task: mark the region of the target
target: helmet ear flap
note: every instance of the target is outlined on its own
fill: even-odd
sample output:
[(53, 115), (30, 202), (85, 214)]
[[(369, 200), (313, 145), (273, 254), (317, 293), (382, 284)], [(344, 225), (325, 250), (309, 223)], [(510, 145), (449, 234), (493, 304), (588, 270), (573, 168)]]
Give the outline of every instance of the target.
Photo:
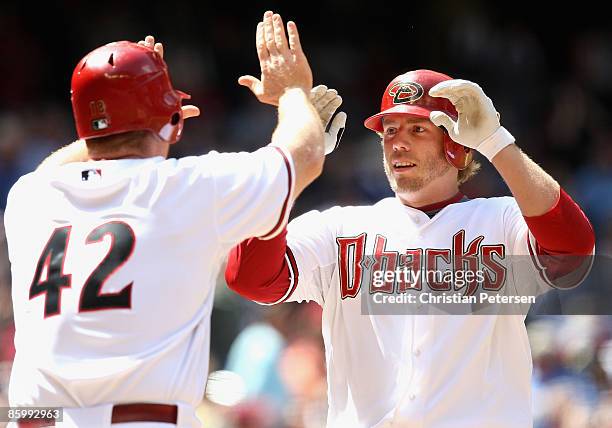
[(171, 123), (176, 123), (176, 132), (175, 136), (172, 141), (171, 144), (178, 142), (182, 136), (182, 133), (184, 125), (184, 117), (183, 112), (181, 108), (179, 108), (178, 112), (174, 113), (172, 117), (171, 118)]
[(168, 123), (167, 123), (159, 130), (158, 135), (161, 139), (171, 144), (178, 142), (182, 136), (182, 132), (184, 124), (184, 119), (182, 109), (179, 108), (179, 110), (172, 114)]
[(446, 159), (451, 165), (459, 170), (463, 170), (467, 168), (473, 160), (473, 150), (454, 141), (448, 134), (445, 128), (441, 127), (444, 135), (443, 138), (444, 151)]
[(169, 124), (173, 127), (168, 139), (161, 135), (161, 130), (160, 133), (160, 137), (171, 144), (178, 142), (182, 136), (182, 133), (184, 125), (184, 115), (181, 104), (182, 100), (191, 99), (191, 95), (179, 90), (175, 90), (175, 94), (178, 96), (179, 100), (178, 107), (178, 111), (172, 114)]

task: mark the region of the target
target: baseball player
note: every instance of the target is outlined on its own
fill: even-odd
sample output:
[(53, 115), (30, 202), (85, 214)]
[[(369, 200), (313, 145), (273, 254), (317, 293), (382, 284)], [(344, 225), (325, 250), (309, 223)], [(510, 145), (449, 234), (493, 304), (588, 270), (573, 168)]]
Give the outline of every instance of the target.
[[(293, 199), (321, 173), (324, 156), (323, 131), (319, 116), (309, 100), (313, 77), (294, 23), (289, 21), (286, 34), (281, 16), (267, 11), (257, 28), (257, 50), (261, 67), (261, 79), (251, 78), (252, 90), (261, 99), (278, 106), (279, 120), (269, 145), (252, 153), (216, 153), (178, 159), (166, 159), (170, 145), (180, 141), (184, 119), (198, 114), (196, 107), (180, 105), (189, 96), (173, 88), (163, 56), (163, 47), (150, 36), (142, 43), (114, 42), (92, 51), (77, 64), (71, 80), (72, 106), (80, 142), (55, 155), (36, 171), (21, 178), (10, 191), (5, 221), (11, 267), (16, 331), (16, 353), (8, 394), (12, 407), (55, 406), (63, 408), (63, 427), (160, 427), (165, 426), (200, 427), (194, 411), (203, 396), (209, 356), (210, 320), (215, 279), (230, 248), (251, 235), (270, 240), (283, 230)], [(46, 426), (47, 421), (21, 421), (16, 426)], [(63, 164), (72, 156), (78, 158), (84, 149), (87, 161)]]
[[(423, 296), (428, 291), (474, 293), (477, 288), (519, 290), (526, 285), (511, 258), (524, 255), (529, 261), (528, 272), (537, 294), (553, 287), (575, 287), (589, 270), (595, 235), (585, 215), (552, 177), (520, 151), (512, 135), (502, 125), (492, 102), (477, 84), (428, 70), (415, 70), (396, 77), (383, 92), (380, 112), (366, 119), (365, 126), (379, 134), (385, 171), (395, 195), (370, 206), (334, 207), (324, 211), (311, 211), (291, 221), (286, 230), (271, 240), (247, 239), (231, 251), (226, 271), (228, 286), (243, 296), (264, 304), (294, 301), (314, 301), (323, 307), (323, 329), (328, 375), (328, 427), (479, 428), (526, 428), (532, 426), (530, 385), (531, 361), (523, 315), (444, 315), (437, 306), (418, 303), (410, 315), (377, 315), (364, 310), (363, 299), (409, 290)], [(475, 150), (488, 159), (505, 180), (515, 197), (469, 199), (459, 191), (459, 184), (471, 176), (477, 167), (472, 158)], [(484, 272), (484, 278), (461, 289), (455, 281), (423, 277), (410, 283), (392, 276), (376, 284), (375, 271), (391, 273), (401, 267), (417, 273), (449, 266), (452, 274), (473, 264)]]

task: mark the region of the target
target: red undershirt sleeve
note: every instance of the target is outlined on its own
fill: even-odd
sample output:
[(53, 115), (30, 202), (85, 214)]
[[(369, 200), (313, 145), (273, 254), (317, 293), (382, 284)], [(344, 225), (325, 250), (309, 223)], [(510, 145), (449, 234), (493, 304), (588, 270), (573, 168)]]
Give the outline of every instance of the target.
[(286, 227), (281, 233), (269, 240), (263, 240), (256, 238), (247, 239), (233, 248), (230, 252), (225, 272), (225, 278), (229, 288), (247, 299), (266, 304), (280, 303), (288, 298), (297, 283), (297, 271), (293, 257), (288, 247), (286, 238), (287, 232)]
[(539, 263), (546, 271), (549, 278), (554, 279), (562, 277), (585, 265), (593, 255), (595, 243), (595, 236), (594, 231), (586, 215), (564, 190), (560, 188), (560, 195), (558, 201), (550, 211), (540, 216), (524, 217), (526, 223), (531, 234), (535, 240), (535, 245), (529, 244), (529, 250), (532, 256), (537, 258)]

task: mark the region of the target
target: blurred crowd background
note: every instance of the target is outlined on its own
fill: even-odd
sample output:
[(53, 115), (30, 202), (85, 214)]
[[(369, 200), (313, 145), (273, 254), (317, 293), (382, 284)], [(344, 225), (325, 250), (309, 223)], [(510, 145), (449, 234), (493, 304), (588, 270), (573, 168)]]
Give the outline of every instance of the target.
[[(175, 157), (216, 151), (251, 151), (268, 143), (276, 118), (274, 108), (259, 104), (247, 89), (235, 83), (240, 74), (259, 74), (254, 42), (256, 24), (268, 7), (297, 22), (316, 82), (339, 89), (349, 118), (340, 150), (328, 157), (323, 175), (299, 198), (292, 216), (314, 208), (323, 209), (338, 204), (368, 204), (390, 195), (377, 137), (362, 126), (364, 118), (378, 110), (381, 95), (388, 82), (398, 74), (417, 68), (430, 68), (479, 83), (494, 102), (504, 126), (512, 132), (521, 148), (555, 177), (582, 206), (595, 228), (600, 259), (587, 283), (595, 287), (612, 279), (605, 261), (612, 255), (612, 32), (604, 14), (588, 8), (563, 8), (564, 19), (555, 20), (508, 2), (466, 1), (361, 4), (346, 0), (319, 2), (214, 3), (210, 2), (81, 2), (70, 0), (33, 6), (25, 2), (2, 5), (0, 18), (0, 218), (9, 188), (21, 175), (32, 171), (47, 154), (75, 139), (69, 91), (72, 69), (83, 55), (102, 44), (117, 40), (138, 40), (151, 33), (164, 43), (174, 86), (192, 95), (192, 102), (202, 109), (202, 117), (188, 121), (183, 140), (172, 149)], [(270, 427), (313, 428), (323, 426), (326, 412), (326, 386), (320, 308), (314, 304), (287, 304), (272, 308), (251, 304), (227, 290), (220, 277), (212, 323), (211, 378), (199, 412), (207, 428)], [(596, 428), (612, 426), (612, 317), (589, 315), (544, 316), (531, 313), (527, 320), (534, 362), (534, 404), (537, 428)], [(14, 353), (8, 260), (0, 226), (0, 405), (5, 405), (9, 371)], [(462, 188), (469, 197), (508, 195), (508, 189), (485, 159), (481, 173)]]

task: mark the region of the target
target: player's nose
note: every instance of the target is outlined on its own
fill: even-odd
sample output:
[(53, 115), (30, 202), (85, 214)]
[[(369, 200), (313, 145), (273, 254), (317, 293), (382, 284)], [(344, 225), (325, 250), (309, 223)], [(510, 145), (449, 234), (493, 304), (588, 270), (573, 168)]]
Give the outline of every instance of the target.
[(400, 133), (393, 141), (392, 145), (393, 149), (393, 151), (409, 151), (411, 148), (411, 144), (410, 140), (407, 134), (405, 133)]

